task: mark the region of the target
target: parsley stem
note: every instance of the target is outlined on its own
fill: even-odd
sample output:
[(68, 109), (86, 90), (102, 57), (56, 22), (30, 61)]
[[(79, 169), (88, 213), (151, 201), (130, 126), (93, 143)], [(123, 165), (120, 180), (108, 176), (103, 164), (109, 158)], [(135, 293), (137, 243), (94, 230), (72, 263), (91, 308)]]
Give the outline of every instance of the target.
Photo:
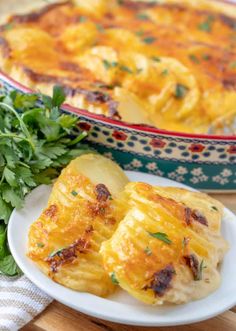
[[(25, 124), (20, 116), (15, 109), (10, 106), (7, 104), (3, 102), (0, 102), (0, 107), (6, 108), (5, 109), (10, 111), (15, 115), (19, 122), (22, 130), (25, 135), (28, 138), (23, 140), (25, 140), (29, 143), (33, 151), (35, 150), (35, 147), (32, 141), (31, 136)], [(17, 135), (16, 137), (18, 137)]]
[(15, 134), (9, 133), (10, 134), (0, 133), (0, 138), (6, 138), (19, 139), (23, 141), (24, 141), (28, 142), (32, 147), (30, 140), (29, 142), (29, 139), (21, 137), (21, 136)]

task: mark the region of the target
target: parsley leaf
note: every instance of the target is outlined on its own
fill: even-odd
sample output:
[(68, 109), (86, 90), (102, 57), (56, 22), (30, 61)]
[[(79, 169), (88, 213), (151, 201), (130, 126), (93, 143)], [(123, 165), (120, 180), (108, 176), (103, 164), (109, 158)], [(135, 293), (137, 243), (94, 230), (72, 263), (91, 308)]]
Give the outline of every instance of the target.
[(175, 90), (174, 96), (178, 99), (180, 99), (184, 98), (188, 91), (188, 88), (186, 86), (181, 84), (177, 84)]
[(189, 57), (189, 59), (193, 62), (197, 64), (201, 63), (200, 62), (197, 56), (193, 54), (190, 54)]
[(155, 42), (156, 40), (156, 38), (154, 37), (148, 36), (150, 37), (146, 37), (142, 39), (144, 43), (149, 44), (151, 44)]
[(110, 276), (111, 278), (112, 283), (116, 285), (120, 284), (119, 283), (119, 281), (118, 281), (114, 272), (112, 272)]
[(169, 236), (165, 233), (159, 232), (154, 233), (150, 232), (148, 232), (150, 236), (151, 236), (164, 242), (167, 244), (171, 244), (173, 242), (167, 237)]
[(134, 73), (133, 72), (129, 67), (124, 65), (120, 65), (119, 69), (122, 71), (130, 73)]
[(152, 255), (152, 249), (151, 251), (150, 247), (147, 246), (144, 250), (145, 254), (149, 256)]
[(13, 276), (21, 274), (21, 270), (19, 268), (16, 264), (12, 256), (13, 255), (8, 255), (1, 260), (0, 261), (0, 273), (2, 273), (9, 276)]
[(112, 62), (109, 61), (105, 59), (103, 60), (103, 64), (105, 68), (105, 69), (109, 70), (107, 69), (115, 68), (118, 64), (118, 63), (114, 61)]
[(205, 21), (201, 22), (198, 26), (198, 29), (206, 32), (211, 32), (212, 28), (213, 20), (214, 22), (214, 17), (212, 16), (208, 16)]
[(149, 16), (147, 14), (143, 13), (138, 13), (136, 16), (136, 18), (140, 20), (145, 20), (143, 21), (148, 20), (149, 20)]
[(207, 268), (206, 264), (205, 266), (204, 264), (204, 260), (202, 260), (200, 264), (198, 269), (197, 274), (194, 280), (197, 281), (202, 280), (203, 276), (203, 269)]

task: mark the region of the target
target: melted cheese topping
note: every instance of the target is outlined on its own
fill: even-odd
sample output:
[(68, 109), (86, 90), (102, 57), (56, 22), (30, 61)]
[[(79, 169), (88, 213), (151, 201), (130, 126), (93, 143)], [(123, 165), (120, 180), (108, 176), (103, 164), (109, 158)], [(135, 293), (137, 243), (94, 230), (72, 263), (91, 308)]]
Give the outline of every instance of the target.
[[(178, 188), (156, 187), (143, 183), (129, 183), (115, 202), (115, 216), (119, 223), (118, 227), (110, 239), (102, 243), (100, 252), (103, 257), (104, 266), (107, 272), (115, 276), (120, 286), (137, 299), (148, 304), (183, 303), (202, 298), (208, 295), (220, 286), (220, 275), (218, 267), (228, 249), (228, 245), (221, 235), (220, 230), (223, 208), (221, 204), (212, 198), (198, 192), (197, 193)], [(190, 265), (188, 259), (192, 259)], [(191, 212), (194, 217), (191, 219)]]
[(156, 3), (150, 2), (90, 0), (85, 2), (78, 0), (73, 4), (69, 2), (48, 6), (36, 12), (25, 15), (15, 15), (9, 19), (10, 24), (2, 26), (0, 36), (1, 55), (0, 64), (5, 72), (30, 87), (39, 89), (45, 93), (50, 93), (53, 85), (59, 83), (65, 87), (69, 103), (92, 112), (121, 119), (128, 122), (149, 124), (164, 129), (186, 132), (207, 133), (210, 126), (231, 119), (236, 113), (236, 18), (231, 15), (236, 11), (233, 6), (212, 1), (185, 1), (180, 4), (176, 1), (163, 1)]

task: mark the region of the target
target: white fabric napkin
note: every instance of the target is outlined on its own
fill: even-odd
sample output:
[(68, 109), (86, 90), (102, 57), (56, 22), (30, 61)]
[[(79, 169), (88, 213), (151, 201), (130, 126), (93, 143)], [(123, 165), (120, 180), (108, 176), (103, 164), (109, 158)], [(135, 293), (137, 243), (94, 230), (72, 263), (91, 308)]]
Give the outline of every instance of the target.
[(50, 297), (39, 289), (33, 284), (24, 276), (17, 278), (10, 278), (0, 275), (0, 331), (15, 331), (21, 328), (30, 321), (36, 316), (44, 310), (52, 301)]

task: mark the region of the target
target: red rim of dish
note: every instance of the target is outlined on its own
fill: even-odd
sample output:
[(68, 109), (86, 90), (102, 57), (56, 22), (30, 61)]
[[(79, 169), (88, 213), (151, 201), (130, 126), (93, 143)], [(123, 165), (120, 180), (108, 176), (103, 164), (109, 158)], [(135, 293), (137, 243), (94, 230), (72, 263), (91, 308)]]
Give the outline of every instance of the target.
[[(153, 134), (159, 134), (163, 135), (174, 136), (182, 138), (190, 138), (216, 140), (225, 140), (223, 141), (236, 140), (236, 135), (220, 135), (200, 134), (196, 134), (184, 133), (162, 129), (160, 129), (146, 125), (142, 124), (135, 124), (129, 123), (119, 120), (115, 120), (105, 116), (92, 113), (86, 110), (81, 109), (75, 107), (68, 104), (64, 104), (62, 108), (68, 111), (78, 114), (86, 116), (92, 119), (102, 121), (108, 124), (118, 125), (118, 126), (139, 131), (141, 131)], [(27, 93), (35, 93), (35, 91), (23, 85), (10, 77), (1, 71), (0, 72), (0, 79), (7, 81), (12, 85), (21, 90)], [(236, 3), (231, 0), (212, 0), (212, 2), (227, 3), (236, 6)]]

